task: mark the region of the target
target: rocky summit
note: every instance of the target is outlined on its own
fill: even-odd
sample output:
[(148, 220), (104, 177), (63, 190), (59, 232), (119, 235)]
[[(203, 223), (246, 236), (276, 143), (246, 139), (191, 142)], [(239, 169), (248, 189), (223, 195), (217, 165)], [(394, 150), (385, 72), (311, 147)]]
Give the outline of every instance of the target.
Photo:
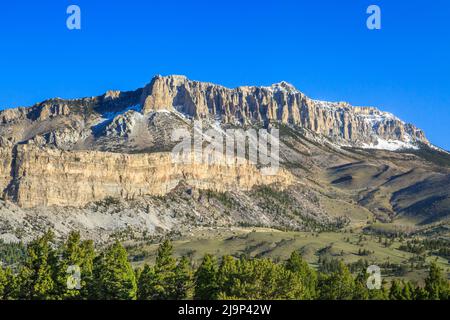
[[(183, 76), (155, 76), (146, 87), (129, 92), (110, 91), (100, 96), (71, 100), (53, 98), (32, 106), (0, 111), (0, 236), (7, 240), (27, 239), (51, 226), (60, 237), (77, 228), (97, 240), (108, 241), (110, 235), (125, 230), (132, 236), (164, 234), (170, 232), (187, 232), (196, 227), (262, 226), (296, 230), (340, 228), (347, 225), (361, 225), (373, 220), (409, 226), (412, 232), (424, 232), (430, 229), (446, 230), (450, 212), (450, 155), (429, 142), (422, 130), (374, 107), (355, 107), (343, 102), (329, 102), (313, 100), (285, 81), (268, 87), (245, 86), (232, 89), (210, 83), (192, 81)], [(178, 129), (193, 130), (194, 120), (202, 123), (203, 127), (221, 130), (232, 128), (277, 128), (280, 134), (280, 168), (275, 175), (263, 175), (258, 165), (236, 161), (226, 165), (202, 163), (173, 164), (171, 152), (176, 144), (171, 134)]]

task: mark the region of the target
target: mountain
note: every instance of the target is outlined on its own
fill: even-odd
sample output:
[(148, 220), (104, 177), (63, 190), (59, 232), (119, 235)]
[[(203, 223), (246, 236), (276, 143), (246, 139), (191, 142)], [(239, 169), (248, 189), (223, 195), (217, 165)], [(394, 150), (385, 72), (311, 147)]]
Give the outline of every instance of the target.
[(286, 82), (282, 82), (268, 87), (242, 87), (230, 89), (218, 85), (189, 80), (183, 76), (155, 76), (149, 85), (132, 92), (111, 91), (101, 96), (74, 100), (51, 99), (38, 104), (30, 108), (9, 109), (0, 113), (2, 139), (15, 143), (22, 143), (34, 139), (41, 144), (52, 144), (65, 149), (77, 148), (94, 149), (99, 145), (98, 136), (113, 135), (127, 135), (131, 133), (132, 127), (136, 126), (154, 112), (164, 110), (181, 113), (186, 116), (194, 118), (218, 118), (223, 123), (242, 125), (276, 122), (297, 126), (336, 140), (343, 145), (371, 148), (394, 149), (413, 147), (419, 142), (430, 146), (423, 132), (412, 125), (403, 122), (392, 114), (369, 107), (353, 107), (344, 102), (336, 103), (312, 100)]
[[(130, 92), (110, 91), (101, 96), (73, 100), (51, 99), (27, 108), (8, 109), (0, 112), (0, 192), (0, 233), (4, 239), (26, 238), (51, 226), (60, 236), (77, 227), (94, 239), (105, 241), (114, 233), (125, 230), (133, 234), (163, 234), (169, 232), (186, 232), (200, 226), (264, 226), (295, 230), (318, 229), (334, 230), (347, 226), (361, 226), (375, 220), (412, 232), (427, 232), (431, 230), (446, 230), (450, 211), (450, 155), (429, 142), (422, 131), (390, 114), (371, 107), (353, 107), (343, 102), (336, 103), (312, 100), (285, 81), (266, 87), (241, 87), (230, 89), (214, 84), (188, 80), (185, 76), (157, 76), (145, 87)], [(256, 164), (235, 162), (227, 165), (213, 165), (206, 163), (173, 164), (170, 151), (180, 142), (172, 140), (172, 132), (181, 128), (194, 133), (193, 120), (201, 121), (204, 129), (214, 128), (226, 135), (225, 130), (234, 128), (279, 129), (281, 169), (274, 175), (263, 175)]]
[(230, 89), (212, 84), (190, 81), (186, 77), (180, 76), (162, 77), (158, 76), (154, 78), (150, 84), (144, 88), (141, 102), (143, 113), (160, 110), (161, 108), (170, 110), (174, 109), (192, 117), (218, 116), (224, 123), (247, 124), (277, 122), (284, 124), (298, 125), (315, 133), (334, 138), (343, 144), (358, 146), (377, 146), (383, 148), (388, 145), (402, 147), (412, 146), (417, 142), (429, 144), (422, 131), (409, 124), (406, 124), (391, 114), (369, 107), (352, 107), (347, 103), (334, 103), (312, 100), (297, 90), (290, 84), (283, 82), (267, 87), (241, 87), (234, 89)]

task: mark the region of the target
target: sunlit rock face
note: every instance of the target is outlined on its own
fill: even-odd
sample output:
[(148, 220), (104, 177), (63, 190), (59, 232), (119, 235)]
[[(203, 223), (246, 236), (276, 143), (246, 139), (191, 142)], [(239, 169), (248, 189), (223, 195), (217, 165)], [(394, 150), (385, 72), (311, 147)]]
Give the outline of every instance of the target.
[(146, 87), (129, 92), (109, 91), (101, 96), (71, 100), (57, 98), (48, 100), (27, 108), (8, 109), (0, 112), (0, 193), (3, 199), (13, 201), (23, 207), (50, 206), (79, 206), (111, 196), (127, 199), (145, 195), (164, 195), (183, 181), (199, 188), (223, 191), (236, 189), (247, 190), (256, 185), (276, 183), (284, 187), (292, 182), (292, 176), (283, 169), (275, 176), (263, 176), (256, 166), (250, 164), (222, 166), (202, 164), (174, 164), (170, 159), (172, 146), (171, 133), (178, 128), (192, 128), (191, 120), (196, 119), (219, 126), (266, 127), (276, 123), (290, 126), (293, 130), (304, 129), (317, 137), (317, 141), (324, 137), (336, 145), (396, 150), (402, 148), (417, 148), (421, 143), (430, 145), (422, 131), (412, 125), (404, 123), (393, 115), (370, 107), (353, 107), (346, 103), (335, 103), (312, 100), (288, 83), (283, 82), (267, 87), (248, 86), (231, 89), (218, 85), (190, 80), (183, 76), (156, 76)]
[(189, 116), (198, 118), (210, 116), (215, 116), (225, 123), (232, 123), (249, 124), (261, 122), (278, 122), (300, 126), (322, 135), (362, 146), (377, 144), (378, 139), (389, 141), (400, 141), (408, 144), (418, 141), (428, 144), (423, 132), (412, 125), (405, 123), (391, 114), (371, 107), (353, 107), (344, 102), (336, 103), (312, 100), (286, 82), (282, 82), (268, 87), (239, 87), (235, 89), (230, 89), (214, 84), (188, 80), (185, 76), (171, 76), (165, 77), (157, 76), (144, 89), (140, 100), (144, 113), (152, 112), (163, 109), (179, 111)]

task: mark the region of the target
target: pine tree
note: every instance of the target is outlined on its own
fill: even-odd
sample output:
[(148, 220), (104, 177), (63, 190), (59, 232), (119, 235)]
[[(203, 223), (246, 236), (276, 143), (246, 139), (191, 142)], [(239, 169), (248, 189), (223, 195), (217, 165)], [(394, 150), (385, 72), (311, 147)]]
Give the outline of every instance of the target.
[(126, 251), (119, 241), (117, 241), (103, 252), (100, 256), (95, 259), (93, 272), (94, 284), (91, 290), (92, 298), (104, 300), (132, 300), (136, 299), (137, 289), (135, 274), (128, 260)]
[(220, 289), (220, 296), (231, 296), (231, 291), (233, 287), (235, 279), (238, 273), (237, 264), (236, 260), (232, 256), (223, 256), (218, 270), (217, 279), (218, 286)]
[[(69, 298), (79, 299), (88, 297), (88, 285), (92, 283), (93, 261), (95, 257), (95, 253), (92, 241), (81, 241), (80, 232), (71, 232), (63, 246), (61, 252), (61, 257), (58, 268), (58, 294), (61, 299), (71, 299)], [(69, 273), (72, 271), (80, 271), (80, 279), (75, 279), (76, 275)], [(68, 283), (70, 280), (74, 281), (75, 288), (69, 288)], [(79, 289), (75, 287), (79, 285)]]
[(52, 232), (47, 232), (41, 237), (31, 242), (27, 248), (28, 255), (23, 267), (21, 269), (18, 277), (19, 279), (19, 298), (24, 299), (37, 299), (42, 300), (55, 298), (55, 282), (57, 270), (57, 257), (56, 252), (52, 247), (52, 241), (54, 240), (54, 236)]
[(353, 299), (354, 290), (355, 286), (354, 280), (350, 272), (343, 262), (339, 261), (336, 266), (337, 270), (328, 275), (324, 274), (321, 274), (318, 285), (320, 294), (320, 299), (327, 300), (349, 300)]
[(0, 292), (1, 290), (0, 296), (0, 300), (13, 300), (18, 298), (18, 290), (17, 281), (16, 277), (11, 269), (11, 268), (8, 267), (2, 271), (0, 271), (0, 273), (3, 272), (3, 276), (0, 275), (0, 278), (3, 278), (3, 284), (0, 284)]
[(173, 257), (173, 246), (169, 240), (165, 240), (159, 247), (158, 249), (155, 266), (155, 271), (158, 281), (158, 285), (160, 289), (158, 293), (156, 294), (155, 299), (159, 299), (163, 300), (170, 299), (175, 299), (174, 295), (175, 287), (175, 277), (176, 261)]
[(416, 300), (427, 300), (428, 298), (428, 292), (423, 287), (417, 286), (414, 291), (414, 296)]
[(268, 259), (258, 259), (252, 262), (255, 276), (253, 280), (255, 283), (251, 285), (254, 286), (256, 290), (255, 299), (273, 300), (301, 300), (305, 299), (305, 293), (306, 291), (300, 274), (292, 272), (286, 269), (284, 265), (276, 263)]
[(81, 253), (80, 259), (81, 277), (81, 288), (80, 297), (85, 299), (89, 298), (91, 289), (90, 287), (94, 284), (93, 277), (94, 263), (96, 254), (94, 247), (94, 242), (91, 240), (85, 240), (80, 243)]
[[(168, 300), (183, 299), (186, 297), (180, 297), (184, 286), (180, 283), (183, 277), (182, 272), (184, 271), (188, 272), (186, 263), (184, 260), (181, 265), (177, 266), (176, 260), (173, 256), (173, 246), (169, 240), (165, 240), (158, 248), (155, 266), (153, 267), (146, 265), (140, 275), (138, 281), (138, 298), (142, 300)], [(185, 276), (190, 277), (187, 273)]]
[(391, 283), (391, 285), (389, 293), (389, 299), (392, 300), (402, 300), (402, 287), (399, 281), (397, 280), (393, 280)]
[(359, 272), (355, 280), (355, 286), (353, 299), (358, 300), (368, 300), (370, 296), (369, 295), (369, 291), (367, 287), (367, 283), (368, 275), (365, 270), (361, 270), (363, 271)]
[(372, 300), (387, 300), (389, 297), (389, 291), (386, 284), (385, 280), (382, 280), (381, 287), (382, 288), (378, 289), (369, 290), (369, 299)]
[(304, 299), (305, 290), (300, 275), (287, 270), (284, 265), (275, 263), (268, 259), (248, 259), (242, 258), (236, 262), (230, 257), (224, 257), (219, 272), (218, 281), (220, 290), (219, 297), (223, 299), (250, 299), (254, 300), (261, 299), (267, 300), (282, 299)]
[(403, 300), (415, 300), (415, 289), (411, 282), (407, 281), (405, 282), (403, 282), (403, 287), (402, 294)]
[(315, 299), (317, 295), (317, 284), (318, 278), (317, 273), (314, 269), (310, 268), (307, 262), (303, 260), (303, 259), (299, 253), (295, 251), (291, 254), (290, 258), (286, 261), (286, 269), (292, 272), (299, 274), (304, 284), (305, 290), (304, 295), (305, 299)]
[(5, 290), (7, 286), (7, 282), (6, 271), (0, 264), (0, 300), (4, 300), (4, 298)]
[(172, 298), (177, 300), (181, 300), (188, 299), (192, 298), (193, 280), (193, 272), (190, 263), (189, 259), (183, 256), (178, 263), (175, 269), (174, 284), (174, 290)]
[(219, 289), (217, 279), (218, 267), (216, 258), (212, 255), (206, 254), (203, 259), (201, 264), (197, 270), (195, 276), (195, 299), (204, 300), (213, 300), (218, 298)]
[(425, 280), (425, 290), (428, 296), (428, 299), (433, 300), (440, 300), (440, 299), (444, 300), (449, 299), (450, 294), (450, 290), (449, 283), (446, 276), (444, 277), (442, 270), (435, 262), (430, 265), (429, 275)]
[(137, 298), (140, 300), (152, 300), (157, 298), (158, 290), (157, 285), (158, 287), (158, 279), (154, 268), (146, 264), (143, 269), (143, 270), (139, 272), (138, 277), (138, 287)]

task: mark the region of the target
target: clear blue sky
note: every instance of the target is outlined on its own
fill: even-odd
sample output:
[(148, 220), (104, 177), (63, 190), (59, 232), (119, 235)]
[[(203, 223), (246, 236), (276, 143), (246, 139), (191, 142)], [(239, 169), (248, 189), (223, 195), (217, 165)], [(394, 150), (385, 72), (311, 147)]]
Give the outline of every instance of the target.
[[(403, 119), (423, 128), (432, 142), (450, 150), (450, 0), (310, 0), (239, 1), (187, 0), (183, 1), (137, 0), (118, 1), (82, 0), (43, 0), (38, 1), (3, 1), (0, 6), (0, 108), (30, 105), (50, 97), (57, 96), (67, 98), (98, 95), (109, 89), (131, 90), (144, 85), (156, 74), (183, 74), (192, 79), (215, 82), (232, 87), (240, 85), (266, 85), (283, 80), (290, 82), (312, 98), (336, 101), (347, 101), (355, 105), (372, 105), (394, 113)], [(80, 5), (82, 12), (82, 31), (69, 31), (66, 27), (66, 7), (71, 4)], [(382, 31), (371, 31), (366, 28), (366, 8), (371, 4), (380, 5), (382, 12)]]

